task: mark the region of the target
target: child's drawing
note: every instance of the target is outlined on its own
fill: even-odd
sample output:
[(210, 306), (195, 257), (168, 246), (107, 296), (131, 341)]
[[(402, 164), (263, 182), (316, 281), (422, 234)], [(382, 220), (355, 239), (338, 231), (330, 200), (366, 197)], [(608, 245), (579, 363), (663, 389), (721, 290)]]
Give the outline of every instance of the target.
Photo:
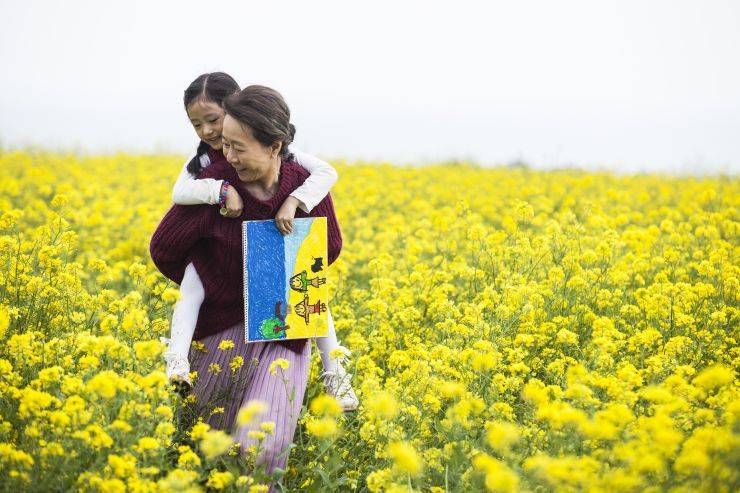
[(326, 218), (319, 217), (295, 219), (292, 234), (282, 236), (272, 220), (260, 221), (247, 221), (243, 223), (245, 340), (249, 342), (327, 336), (327, 308), (328, 290), (326, 284), (326, 273), (321, 262), (326, 256)]

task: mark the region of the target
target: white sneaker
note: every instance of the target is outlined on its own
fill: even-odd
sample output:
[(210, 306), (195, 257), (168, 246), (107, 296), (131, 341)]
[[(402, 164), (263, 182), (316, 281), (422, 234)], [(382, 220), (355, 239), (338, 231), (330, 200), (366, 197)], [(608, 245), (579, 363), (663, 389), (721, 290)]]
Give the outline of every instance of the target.
[(336, 370), (332, 371), (327, 371), (322, 374), (324, 378), (324, 383), (327, 393), (335, 397), (344, 411), (353, 411), (357, 409), (359, 402), (351, 384), (351, 374), (348, 374), (342, 365), (338, 362)]
[(166, 361), (166, 373), (167, 377), (171, 383), (176, 383), (180, 382), (185, 383), (190, 386), (192, 386), (192, 382), (190, 378), (190, 365), (188, 359), (181, 356), (175, 353), (167, 352), (163, 355)]

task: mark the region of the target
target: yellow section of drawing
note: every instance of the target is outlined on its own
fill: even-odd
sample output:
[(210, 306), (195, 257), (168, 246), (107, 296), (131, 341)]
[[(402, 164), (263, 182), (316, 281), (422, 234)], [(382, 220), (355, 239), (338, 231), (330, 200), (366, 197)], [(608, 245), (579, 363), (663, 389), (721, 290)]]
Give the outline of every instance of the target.
[(327, 232), (326, 217), (316, 217), (313, 221), (308, 235), (301, 245), (298, 251), (293, 276), (290, 281), (289, 298), (290, 311), (286, 318), (286, 324), (290, 327), (286, 332), (286, 338), (294, 338), (326, 336), (328, 332), (328, 316), (326, 311), (328, 306), (328, 291), (326, 283), (327, 273), (327, 257), (326, 244)]

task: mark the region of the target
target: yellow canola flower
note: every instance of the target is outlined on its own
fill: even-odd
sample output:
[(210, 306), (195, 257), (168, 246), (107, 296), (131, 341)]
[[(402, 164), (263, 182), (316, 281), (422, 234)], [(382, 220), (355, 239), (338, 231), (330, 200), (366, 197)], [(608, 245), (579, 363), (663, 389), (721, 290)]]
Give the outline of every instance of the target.
[(218, 349), (223, 350), (227, 350), (232, 349), (236, 346), (235, 345), (233, 341), (229, 339), (225, 339), (219, 342)]
[(273, 421), (267, 421), (260, 424), (260, 429), (264, 432), (268, 434), (274, 434), (275, 430), (275, 422)]
[(543, 405), (549, 401), (549, 397), (544, 386), (540, 381), (533, 379), (528, 382), (524, 387), (521, 394), (523, 399), (526, 401), (531, 402), (537, 405)]
[(111, 399), (116, 396), (118, 389), (125, 389), (127, 386), (121, 377), (116, 372), (109, 370), (103, 370), (86, 382), (85, 387), (90, 394), (100, 399)]
[(388, 444), (386, 451), (387, 455), (392, 459), (396, 468), (401, 471), (407, 473), (412, 476), (418, 476), (423, 471), (423, 463), (421, 458), (412, 445), (407, 442), (396, 441)]
[(244, 487), (252, 484), (254, 480), (251, 476), (242, 475), (237, 478), (235, 483), (238, 488), (244, 488)]
[(41, 369), (38, 373), (38, 379), (43, 383), (48, 385), (49, 384), (57, 383), (60, 379), (65, 370), (60, 366), (56, 365)]
[(212, 470), (209, 475), (206, 486), (215, 490), (222, 490), (226, 488), (231, 485), (234, 481), (234, 477), (232, 473), (228, 471), (223, 471)]
[(705, 369), (694, 378), (692, 382), (693, 384), (702, 388), (707, 391), (711, 391), (729, 384), (734, 380), (734, 372), (733, 370), (722, 365), (715, 365)]
[(212, 459), (227, 452), (231, 447), (234, 442), (228, 434), (221, 430), (208, 430), (200, 441), (200, 448), (207, 460)]
[(193, 340), (190, 345), (195, 349), (201, 352), (207, 352), (207, 349), (204, 344), (200, 341)]
[(487, 423), (487, 432), (486, 437), (489, 445), (496, 451), (501, 454), (507, 454), (512, 446), (520, 439), (520, 433), (518, 427), (512, 423), (499, 421)]
[(342, 348), (336, 348), (332, 350), (331, 350), (329, 354), (330, 358), (335, 359), (342, 359), (347, 357), (348, 356), (346, 351)]
[(142, 341), (134, 343), (134, 349), (137, 359), (141, 361), (148, 361), (159, 357), (163, 350), (162, 344), (157, 340), (150, 340), (148, 341)]
[(196, 482), (199, 476), (198, 472), (179, 469), (174, 469), (169, 471), (166, 477), (159, 480), (157, 484), (160, 490), (161, 491), (167, 493), (178, 493), (182, 492), (189, 493), (201, 493), (203, 490)]
[(23, 451), (16, 449), (13, 444), (0, 442), (0, 463), (7, 464), (11, 464), (17, 467), (30, 467), (34, 465), (35, 461), (30, 455)]
[(269, 370), (270, 374), (274, 376), (277, 374), (278, 369), (287, 370), (289, 366), (290, 362), (283, 358), (278, 358), (271, 362), (269, 366)]
[(459, 382), (448, 381), (444, 381), (436, 389), (443, 397), (448, 398), (452, 398), (459, 397), (463, 395), (466, 389), (464, 385)]
[(473, 464), (476, 469), (485, 473), (485, 486), (488, 491), (499, 493), (511, 493), (516, 491), (519, 484), (519, 477), (504, 463), (486, 454), (479, 454), (473, 458)]
[(248, 438), (249, 438), (253, 440), (259, 441), (263, 440), (266, 436), (266, 433), (260, 430), (250, 430), (247, 434)]
[(160, 443), (156, 438), (152, 437), (145, 436), (140, 438), (137, 445), (136, 449), (141, 453), (145, 453), (156, 450), (160, 447)]
[(308, 432), (312, 435), (321, 438), (331, 437), (337, 434), (339, 430), (336, 421), (333, 417), (316, 418), (312, 417), (306, 421), (305, 425)]
[(389, 420), (394, 418), (398, 413), (398, 404), (394, 396), (388, 392), (382, 391), (375, 394), (372, 400), (367, 404), (368, 408), (373, 414), (373, 415), (382, 420)]
[(160, 405), (155, 409), (155, 413), (167, 419), (172, 419), (174, 415), (174, 413), (172, 407), (164, 405)]
[(176, 430), (174, 425), (170, 422), (163, 422), (156, 425), (155, 433), (156, 437), (162, 440), (166, 443), (170, 440), (167, 440), (174, 434)]
[(268, 411), (268, 405), (266, 402), (258, 400), (253, 400), (246, 403), (239, 411), (237, 415), (237, 421), (238, 425), (243, 426), (253, 423), (257, 418)]
[(82, 369), (97, 369), (100, 365), (100, 359), (93, 355), (85, 355), (79, 359), (78, 363)]
[(202, 422), (197, 422), (192, 428), (189, 434), (193, 440), (199, 440), (205, 437), (207, 433), (210, 429), (210, 425), (206, 423)]
[(242, 356), (238, 355), (238, 356), (233, 357), (229, 364), (230, 370), (231, 368), (232, 373), (236, 373), (243, 365), (244, 364), (244, 360)]
[(72, 437), (81, 440), (96, 450), (100, 450), (112, 446), (114, 442), (110, 435), (99, 425), (93, 424), (87, 426), (84, 430), (80, 430), (73, 433)]
[(136, 475), (136, 457), (126, 453), (123, 457), (115, 454), (110, 454), (108, 457), (108, 464), (113, 474), (121, 479), (125, 479)]
[(122, 431), (120, 432), (126, 433), (130, 432), (133, 428), (130, 424), (125, 421), (118, 419), (112, 422), (110, 426), (110, 429), (117, 430)]
[(178, 448), (179, 455), (178, 460), (178, 467), (184, 469), (198, 468), (201, 464), (201, 461), (199, 456), (187, 445), (179, 446)]
[(180, 299), (180, 294), (179, 290), (171, 288), (167, 288), (163, 290), (161, 296), (162, 300), (167, 303), (170, 304), (174, 303)]
[(525, 460), (523, 465), (526, 471), (530, 471), (542, 480), (557, 488), (573, 488), (579, 486), (585, 486), (597, 478), (598, 463), (595, 459), (588, 457), (581, 457), (567, 456), (555, 458), (547, 456), (543, 454), (539, 454)]
[(309, 407), (310, 411), (315, 415), (320, 416), (338, 416), (343, 413), (343, 409), (335, 398), (326, 394), (321, 394), (312, 400)]
[(146, 274), (146, 265), (139, 263), (135, 263), (130, 265), (128, 270), (129, 274), (133, 280), (138, 282), (144, 278)]
[(58, 399), (46, 392), (38, 391), (34, 389), (26, 387), (20, 391), (20, 398), (19, 415), (22, 417), (28, 417), (37, 414), (51, 406), (59, 403)]
[(6, 306), (0, 303), (0, 339), (4, 339), (8, 328), (10, 324), (10, 315), (8, 310)]

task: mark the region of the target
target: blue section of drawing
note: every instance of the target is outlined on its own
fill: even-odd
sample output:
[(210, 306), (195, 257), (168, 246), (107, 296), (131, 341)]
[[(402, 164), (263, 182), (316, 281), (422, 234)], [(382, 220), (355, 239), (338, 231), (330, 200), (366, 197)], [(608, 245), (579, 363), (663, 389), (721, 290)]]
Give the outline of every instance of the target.
[(290, 285), (290, 279), (294, 274), (295, 267), (298, 252), (303, 242), (308, 235), (314, 218), (293, 219), (293, 232), (284, 237), (284, 257), (286, 261), (285, 268), (285, 299), (289, 299)]
[[(248, 222), (246, 230), (247, 236), (245, 256), (245, 266), (248, 273), (245, 277), (248, 281), (247, 289), (248, 305), (248, 336), (250, 341), (264, 340), (260, 329), (263, 321), (275, 315), (276, 302), (281, 301), (283, 311), (287, 305), (287, 299), (285, 289), (285, 253), (283, 237), (276, 227), (273, 220)], [(280, 338), (286, 337), (284, 331)]]

